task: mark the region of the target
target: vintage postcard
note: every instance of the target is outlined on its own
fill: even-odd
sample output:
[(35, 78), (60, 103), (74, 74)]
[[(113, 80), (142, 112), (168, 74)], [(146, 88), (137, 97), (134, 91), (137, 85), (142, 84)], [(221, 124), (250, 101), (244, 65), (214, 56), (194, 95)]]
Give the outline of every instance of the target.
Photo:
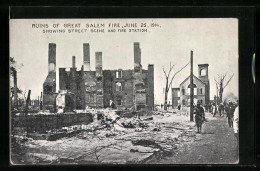
[(10, 164), (15, 165), (39, 165), (86, 164), (239, 164), (238, 137), (239, 130), (238, 71), (238, 18), (138, 18), (115, 19), (109, 19), (10, 19)]

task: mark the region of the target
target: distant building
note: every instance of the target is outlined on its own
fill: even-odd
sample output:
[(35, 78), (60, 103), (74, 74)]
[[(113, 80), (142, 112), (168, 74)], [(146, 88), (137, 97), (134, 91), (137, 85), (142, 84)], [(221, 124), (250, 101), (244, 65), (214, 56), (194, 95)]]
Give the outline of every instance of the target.
[[(199, 64), (198, 67), (198, 75), (200, 76), (196, 77), (197, 76), (193, 75), (193, 83), (195, 84), (194, 93), (194, 103), (198, 102), (199, 100), (202, 105), (209, 104), (210, 102), (210, 84), (208, 76), (208, 64)], [(187, 106), (190, 105), (190, 87), (189, 89), (190, 81), (190, 76), (188, 76), (179, 86), (178, 88), (172, 88), (172, 105), (173, 107), (177, 107), (178, 104)]]
[[(83, 43), (83, 66), (78, 70), (75, 65), (75, 56), (72, 57), (72, 68), (59, 68), (59, 96), (53, 89), (49, 88), (49, 94), (44, 90), (44, 99), (45, 98), (43, 106), (55, 103), (54, 108), (63, 108), (67, 111), (78, 109), (85, 109), (87, 106), (97, 108), (105, 108), (110, 106), (110, 102), (113, 101), (118, 109), (122, 109), (134, 107), (137, 111), (141, 109), (152, 110), (154, 107), (154, 65), (148, 65), (148, 70), (143, 70), (141, 63), (141, 50), (138, 43), (134, 43), (134, 70), (124, 70), (120, 69), (116, 70), (103, 70), (102, 61), (102, 52), (96, 52), (95, 55), (96, 62), (95, 67), (95, 71), (90, 71), (90, 48), (88, 43)], [(53, 72), (48, 75), (44, 84), (44, 89), (47, 86), (52, 87), (56, 83), (50, 80), (54, 80)], [(57, 103), (55, 99), (57, 96)]]

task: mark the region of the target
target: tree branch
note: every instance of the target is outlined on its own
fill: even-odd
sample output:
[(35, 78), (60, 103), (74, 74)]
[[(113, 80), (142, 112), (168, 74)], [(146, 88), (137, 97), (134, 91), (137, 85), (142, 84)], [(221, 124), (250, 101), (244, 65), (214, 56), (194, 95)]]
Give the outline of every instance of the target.
[(215, 78), (214, 76), (214, 79), (217, 85), (218, 84), (219, 84)]
[(223, 84), (225, 78), (227, 74), (226, 72), (224, 76), (223, 74), (222, 81)]
[(225, 85), (224, 87), (223, 85), (223, 89), (228, 85), (232, 78), (233, 78), (234, 74), (229, 78), (229, 79)]
[(163, 71), (165, 75), (165, 76), (167, 80), (167, 76), (166, 73), (164, 69), (164, 68), (163, 66)]
[(175, 64), (171, 66), (171, 62), (170, 65), (170, 69), (168, 73), (168, 79), (169, 77), (169, 76), (172, 70), (175, 65)]
[(171, 85), (173, 80), (175, 76), (187, 66), (188, 66), (190, 62), (187, 63), (187, 64), (174, 74), (169, 84), (170, 85)]

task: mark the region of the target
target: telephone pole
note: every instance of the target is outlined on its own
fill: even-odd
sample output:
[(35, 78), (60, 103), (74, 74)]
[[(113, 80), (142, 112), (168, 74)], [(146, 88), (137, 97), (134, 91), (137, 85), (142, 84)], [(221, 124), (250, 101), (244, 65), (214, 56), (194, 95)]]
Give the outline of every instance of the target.
[(190, 64), (190, 121), (193, 121), (193, 107), (194, 109), (193, 103), (194, 93), (193, 89), (194, 91), (193, 87), (194, 89), (193, 84), (193, 51), (191, 51), (190, 62), (191, 66)]

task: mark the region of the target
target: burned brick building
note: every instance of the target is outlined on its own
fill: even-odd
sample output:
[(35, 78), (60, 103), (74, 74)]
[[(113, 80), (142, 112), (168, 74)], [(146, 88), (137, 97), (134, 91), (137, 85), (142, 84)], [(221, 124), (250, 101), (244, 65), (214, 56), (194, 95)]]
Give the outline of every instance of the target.
[(58, 95), (53, 92), (53, 96), (57, 97), (55, 103), (58, 108), (63, 108), (67, 111), (78, 109), (85, 109), (86, 107), (101, 108), (109, 107), (111, 102), (113, 101), (117, 109), (133, 108), (137, 110), (143, 109), (152, 110), (154, 106), (154, 65), (149, 64), (147, 70), (143, 69), (141, 63), (141, 50), (138, 43), (134, 43), (134, 68), (130, 70), (125, 70), (121, 69), (115, 70), (103, 70), (102, 59), (102, 52), (95, 52), (95, 71), (90, 71), (90, 45), (87, 43), (83, 43), (83, 64), (79, 69), (75, 65), (75, 56), (72, 57), (72, 68), (59, 68), (59, 93)]
[[(198, 76), (197, 78), (194, 74), (193, 77), (193, 83), (195, 84), (194, 91), (194, 100), (195, 104), (198, 100), (202, 105), (206, 105), (210, 103), (210, 84), (208, 74), (208, 64), (198, 64)], [(180, 104), (185, 106), (190, 104), (190, 87), (189, 89), (190, 81), (190, 76), (189, 76), (176, 88), (172, 88), (172, 107), (176, 107), (179, 103)]]

